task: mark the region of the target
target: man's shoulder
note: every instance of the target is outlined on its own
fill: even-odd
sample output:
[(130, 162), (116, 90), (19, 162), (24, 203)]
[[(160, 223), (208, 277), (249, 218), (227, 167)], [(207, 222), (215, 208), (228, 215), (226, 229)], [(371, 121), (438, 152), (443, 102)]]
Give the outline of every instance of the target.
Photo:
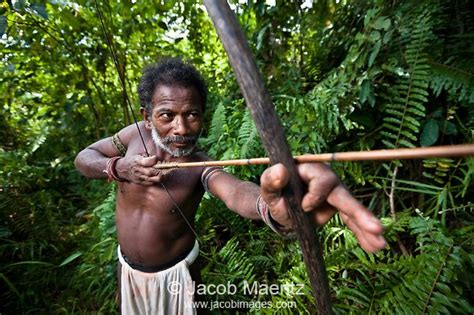
[(145, 124), (142, 120), (141, 122), (133, 123), (127, 126), (122, 129), (117, 133), (122, 141), (125, 143), (129, 143), (132, 141), (140, 138), (140, 134), (145, 137), (148, 137), (150, 132), (145, 126)]
[(149, 130), (145, 127), (145, 123), (143, 121), (139, 121), (141, 122), (133, 123), (121, 129), (118, 133), (121, 135), (126, 135), (130, 134), (131, 135), (138, 136), (139, 131), (139, 129), (141, 133), (146, 132)]

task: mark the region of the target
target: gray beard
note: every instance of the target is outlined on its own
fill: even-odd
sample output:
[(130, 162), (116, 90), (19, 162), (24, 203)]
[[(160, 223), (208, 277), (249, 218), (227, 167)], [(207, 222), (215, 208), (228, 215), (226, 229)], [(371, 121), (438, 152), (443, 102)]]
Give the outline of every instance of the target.
[(173, 142), (169, 139), (174, 137), (166, 137), (164, 138), (160, 137), (154, 126), (153, 125), (152, 132), (152, 138), (156, 146), (169, 154), (174, 157), (181, 157), (190, 155), (194, 150), (196, 146), (196, 143), (197, 137), (195, 137), (194, 142), (192, 146), (181, 148), (172, 149), (168, 144)]

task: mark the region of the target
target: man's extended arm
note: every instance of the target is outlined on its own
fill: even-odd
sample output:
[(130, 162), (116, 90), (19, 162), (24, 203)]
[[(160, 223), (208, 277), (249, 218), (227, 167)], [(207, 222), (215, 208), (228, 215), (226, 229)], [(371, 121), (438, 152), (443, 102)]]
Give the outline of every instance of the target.
[[(383, 235), (383, 227), (373, 214), (354, 198), (343, 184), (327, 165), (320, 163), (299, 164), (297, 168), (301, 179), (307, 184), (307, 190), (302, 201), (302, 207), (304, 211), (309, 213), (317, 225), (325, 224), (338, 210), (342, 219), (354, 233), (362, 248), (370, 253), (383, 248), (386, 244)], [(225, 202), (230, 209), (247, 218), (258, 218), (255, 203), (260, 192), (263, 199), (269, 206), (271, 215), (279, 224), (288, 227), (292, 225), (284, 200), (281, 196), (281, 191), (288, 182), (289, 178), (288, 172), (283, 165), (279, 164), (267, 169), (261, 176), (261, 187), (251, 183), (241, 181), (229, 174), (222, 172), (218, 172), (209, 179), (208, 187), (210, 192)]]
[(253, 219), (260, 219), (260, 217), (256, 210), (256, 201), (260, 193), (260, 187), (254, 183), (246, 181), (243, 181), (226, 172), (216, 172), (209, 177), (208, 186), (209, 192), (224, 202), (229, 209), (246, 218)]

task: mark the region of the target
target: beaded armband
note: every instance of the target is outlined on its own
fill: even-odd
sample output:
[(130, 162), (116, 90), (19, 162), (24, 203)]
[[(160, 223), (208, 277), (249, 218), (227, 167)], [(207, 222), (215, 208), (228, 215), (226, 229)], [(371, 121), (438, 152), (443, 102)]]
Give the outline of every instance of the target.
[(112, 144), (116, 150), (120, 153), (121, 156), (125, 156), (127, 149), (126, 148), (119, 137), (118, 133), (117, 133), (112, 136)]

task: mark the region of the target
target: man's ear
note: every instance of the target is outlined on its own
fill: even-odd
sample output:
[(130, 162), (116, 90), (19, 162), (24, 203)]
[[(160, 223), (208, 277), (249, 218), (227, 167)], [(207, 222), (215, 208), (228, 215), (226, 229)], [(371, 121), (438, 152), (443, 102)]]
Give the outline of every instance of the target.
[(140, 110), (140, 112), (142, 116), (145, 123), (145, 127), (148, 129), (152, 129), (151, 116), (150, 118), (149, 112), (145, 109), (147, 108), (141, 107)]

